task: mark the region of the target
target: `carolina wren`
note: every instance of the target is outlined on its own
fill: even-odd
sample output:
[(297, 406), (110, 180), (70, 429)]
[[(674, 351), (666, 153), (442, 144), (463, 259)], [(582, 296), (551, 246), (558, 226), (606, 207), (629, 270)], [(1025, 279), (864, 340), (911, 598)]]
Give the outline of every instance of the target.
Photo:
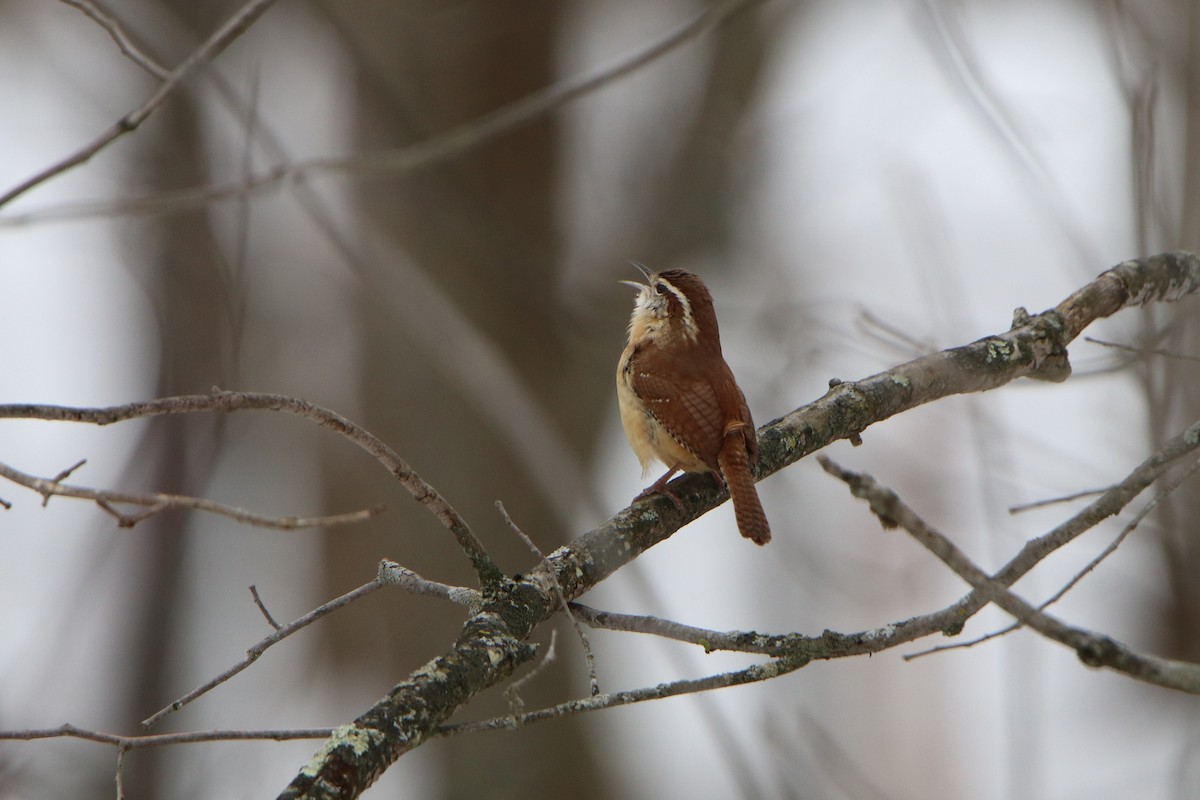
[(755, 486), (750, 466), (756, 456), (757, 442), (755, 429), (746, 400), (723, 356), (711, 293), (697, 275), (680, 269), (651, 273), (639, 264), (648, 282), (621, 281), (639, 292), (629, 324), (628, 343), (620, 359), (617, 372), (617, 390), (622, 422), (628, 439), (645, 472), (655, 458), (665, 464), (669, 470), (638, 497), (663, 492), (679, 506), (680, 502), (666, 487), (666, 482), (678, 471), (712, 474), (729, 489), (740, 534), (762, 546), (770, 540), (769, 526)]

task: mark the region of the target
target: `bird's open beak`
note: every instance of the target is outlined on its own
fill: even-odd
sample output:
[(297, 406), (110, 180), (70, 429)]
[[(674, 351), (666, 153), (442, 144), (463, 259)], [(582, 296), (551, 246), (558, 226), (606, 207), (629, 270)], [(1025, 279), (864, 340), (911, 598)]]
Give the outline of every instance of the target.
[(627, 262), (639, 270), (645, 278), (647, 282), (649, 282), (653, 272), (645, 265), (637, 261), (631, 260)]

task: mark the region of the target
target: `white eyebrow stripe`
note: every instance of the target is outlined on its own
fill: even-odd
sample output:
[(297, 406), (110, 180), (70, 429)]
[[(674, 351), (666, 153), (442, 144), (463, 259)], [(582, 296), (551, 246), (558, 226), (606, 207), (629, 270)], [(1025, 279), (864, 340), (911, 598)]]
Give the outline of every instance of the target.
[(684, 331), (686, 338), (693, 342), (697, 340), (698, 330), (692, 311), (690, 303), (684, 293), (667, 280), (663, 278), (657, 278), (656, 282), (661, 284), (665, 287), (677, 298), (683, 310), (683, 319)]

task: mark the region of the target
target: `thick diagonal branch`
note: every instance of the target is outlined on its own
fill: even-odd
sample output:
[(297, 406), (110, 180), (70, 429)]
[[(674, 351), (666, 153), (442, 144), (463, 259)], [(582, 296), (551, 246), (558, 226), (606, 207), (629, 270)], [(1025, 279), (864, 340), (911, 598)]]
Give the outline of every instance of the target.
[[(443, 673), (438, 659), (415, 673), (363, 716), (331, 738), (280, 797), (287, 798), (356, 798), (395, 759), (429, 737), (438, 721), (431, 709), (446, 717), (480, 691), (507, 678), (514, 666), (532, 655), (520, 642), (561, 607), (561, 598), (572, 601), (650, 547), (725, 500), (727, 496), (706, 476), (687, 476), (671, 483), (683, 507), (664, 499), (643, 499), (554, 553), (522, 579), (491, 589), (484, 611), (470, 619), (453, 648), (440, 659), (465, 660), (478, 668)], [(858, 382), (837, 384), (823, 397), (760, 429), (758, 475), (771, 474), (838, 439), (856, 436), (870, 425), (917, 406), (947, 396), (996, 388), (1024, 376), (1063, 380), (1069, 375), (1066, 347), (1090, 322), (1123, 308), (1157, 300), (1172, 300), (1200, 289), (1200, 258), (1190, 253), (1172, 253), (1124, 263), (1107, 272), (1051, 310), (1032, 318), (1019, 309), (1012, 329), (965, 346), (920, 358)]]

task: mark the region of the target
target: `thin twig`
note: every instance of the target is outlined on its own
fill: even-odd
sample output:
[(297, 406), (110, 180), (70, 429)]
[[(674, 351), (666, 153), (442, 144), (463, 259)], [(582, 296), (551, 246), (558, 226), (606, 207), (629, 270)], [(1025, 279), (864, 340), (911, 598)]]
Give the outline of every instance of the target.
[[(1145, 505), (1111, 542), (1070, 579), (1066, 584), (1038, 606), (1038, 610), (1043, 611), (1059, 600), (1102, 562), (1117, 550), (1119, 546), (1166, 493), (1160, 493)], [(928, 655), (959, 649), (967, 649), (1000, 638), (1021, 628), (1022, 624), (1018, 621), (998, 630), (983, 635), (971, 640), (937, 646), (902, 656), (906, 662)], [(1194, 465), (1188, 474), (1196, 471)]]
[(398, 585), (414, 593), (438, 596), (476, 610), (481, 602), (479, 592), (463, 587), (455, 587), (430, 581), (394, 562), (385, 559), (380, 562), (376, 579), (317, 608), (293, 622), (283, 625), (277, 624), (260, 601), (255, 587), (251, 586), (251, 591), (261, 611), (274, 628), (274, 632), (261, 640), (247, 651), (246, 657), (228, 669), (197, 687), (170, 705), (156, 712), (141, 723), (145, 727), (150, 727), (167, 715), (182, 708), (233, 677), (255, 662), (266, 650), (283, 639), (325, 616), (386, 585)]
[(1008, 510), (1010, 514), (1014, 514), (1021, 513), (1026, 511), (1064, 503), (1083, 498), (1102, 494), (1109, 489), (1100, 489), (1086, 490), (1058, 497), (1046, 499), (1010, 506)]
[(514, 680), (504, 691), (505, 697), (509, 704), (511, 717), (514, 729), (519, 726), (519, 719), (524, 712), (524, 702), (520, 695), (520, 690), (535, 679), (556, 660), (557, 629), (550, 629), (550, 640), (541, 659), (524, 675)]
[(927, 656), (958, 649), (968, 649), (1005, 636), (1021, 628), (1021, 623), (1013, 622), (1003, 628), (993, 631), (970, 640), (935, 646), (901, 656), (903, 660), (910, 661)]
[(1167, 482), (1160, 491), (1143, 506), (1125, 526), (1117, 537), (1054, 594), (1038, 607), (1043, 610), (1059, 600), (1102, 562), (1115, 551), (1160, 502), (1175, 492), (1183, 483), (1200, 469), (1200, 461), (1196, 461), (1186, 470), (1175, 478)]
[[(1010, 586), (1030, 571), (1051, 553), (1061, 548), (1104, 520), (1119, 513), (1176, 461), (1200, 448), (1200, 422), (1196, 422), (1180, 434), (1168, 440), (1154, 453), (1147, 458), (1125, 478), (1083, 509), (1047, 533), (1028, 541), (1012, 559), (994, 574), (993, 579), (1004, 586)], [(954, 605), (963, 620), (972, 615), (986, 604), (986, 599), (979, 592), (973, 591)]]
[(211, 394), (178, 396), (101, 408), (87, 408), (25, 404), (0, 405), (0, 418), (19, 418), (107, 425), (126, 420), (172, 414), (230, 412), (249, 410), (283, 411), (311, 421), (345, 437), (370, 454), (394, 476), (416, 500), (424, 505), (452, 534), (485, 585), (501, 580), (503, 576), (463, 518), (434, 488), (423, 480), (392, 448), (360, 426), (333, 411), (297, 398), (274, 394), (224, 391), (215, 388)]
[[(1066, 584), (1037, 608), (1042, 611), (1058, 601), (1086, 575), (1096, 568), (1099, 564), (1114, 552), (1127, 537), (1162, 499), (1172, 493), (1189, 477), (1200, 469), (1200, 461), (1197, 461), (1180, 476), (1171, 481), (1144, 506), (1135, 515), (1114, 540), (1095, 557)], [(1018, 622), (968, 641), (952, 643), (933, 647), (903, 656), (906, 661), (951, 650), (969, 648), (999, 638), (1020, 628), (1022, 624)]]
[[(364, 521), (381, 513), (385, 507), (379, 506), (341, 514), (312, 517), (270, 517), (203, 498), (165, 493), (136, 493), (88, 488), (60, 483), (61, 479), (86, 461), (81, 461), (53, 478), (45, 480), (0, 463), (0, 476), (41, 494), (44, 506), (52, 496), (91, 500), (116, 518), (120, 527), (129, 528), (149, 517), (168, 509), (187, 509), (207, 512), (227, 517), (244, 524), (281, 530), (292, 530), (317, 527), (327, 527)], [(142, 506), (147, 510), (134, 514), (125, 513), (114, 507), (114, 503)]]
[(269, 648), (283, 639), (321, 618), (378, 589), (384, 585), (380, 580), (374, 580), (315, 609), (297, 620), (282, 626), (250, 648), (247, 652), (246, 657), (228, 669), (204, 683), (142, 721), (141, 726), (150, 728), (164, 717), (182, 708), (233, 677), (251, 665)]
[(1195, 356), (1178, 353), (1162, 348), (1143, 348), (1101, 340), (1088, 336), (1083, 340), (1108, 348), (1121, 350), (1140, 355), (1152, 355), (1181, 360), (1200, 361), (1200, 356)]
[(652, 616), (627, 614), (600, 610), (573, 601), (569, 606), (577, 617), (591, 627), (609, 630), (642, 633), (701, 646), (706, 652), (731, 651), (766, 654), (778, 656), (781, 650), (779, 636), (750, 632), (710, 630)]
[(57, 738), (73, 738), (122, 747), (128, 750), (202, 742), (262, 740), (284, 741), (327, 737), (333, 728), (242, 730), (217, 730), (182, 732), (159, 734), (122, 735), (82, 728), (71, 724), (65, 724), (55, 728), (11, 730), (0, 731), (0, 740), (12, 740), (27, 741)]
[(249, 590), (252, 595), (253, 601), (268, 623), (275, 631), (279, 631), (281, 626), (273, 617), (268, 610), (262, 600), (258, 592), (256, 585), (251, 584)]
[(809, 662), (803, 658), (783, 658), (737, 670), (696, 679), (685, 679), (633, 690), (604, 694), (570, 701), (536, 711), (521, 714), (515, 721), (507, 716), (474, 722), (438, 726), (434, 733), (439, 736), (459, 735), (489, 730), (511, 729), (514, 723), (519, 726), (566, 716), (647, 701), (770, 680), (797, 670)]
[(171, 72), (156, 61), (135, 45), (117, 21), (97, 5), (89, 0), (58, 0), (79, 10), (99, 25), (114, 41), (122, 53), (134, 63), (158, 79), (165, 80), (170, 78)]
[[(589, 676), (590, 693), (593, 697), (600, 694), (600, 689), (593, 652), (586, 634), (575, 617), (558, 581), (554, 579), (553, 587), (561, 605), (562, 609), (572, 625), (582, 645)], [(545, 562), (545, 556), (527, 534), (514, 522), (501, 501), (496, 501), (495, 505), (507, 525), (523, 542), (541, 562)]]
[[(166, 503), (155, 503), (139, 512), (132, 513), (124, 512), (111, 505), (107, 499), (96, 497), (95, 501), (97, 506), (117, 520), (118, 527), (131, 528), (140, 522), (160, 512), (169, 507)], [(44, 495), (43, 506), (47, 504), (51, 494)]]
[(1043, 612), (1008, 590), (1007, 585), (990, 577), (977, 566), (950, 540), (924, 521), (893, 492), (868, 475), (844, 470), (822, 454), (817, 460), (827, 472), (845, 482), (855, 496), (868, 502), (872, 511), (885, 527), (900, 527), (949, 567), (987, 601), (996, 604), (1025, 626), (1075, 650), (1081, 661), (1092, 667), (1105, 667), (1145, 682), (1193, 694), (1200, 694), (1200, 665), (1139, 653), (1112, 638), (1071, 626)]
[(482, 605), (482, 596), (479, 591), (465, 587), (449, 585), (426, 579), (415, 572), (391, 560), (384, 559), (378, 564), (377, 579), (380, 583), (399, 586), (413, 593), (442, 598), (463, 606), (475, 613)]
[(124, 743), (117, 745), (117, 756), (115, 773), (116, 795), (118, 800), (125, 800), (124, 779), (124, 767), (125, 755), (128, 749)]
[[(587, 76), (554, 84), (424, 141), (401, 148), (344, 157), (319, 158), (273, 167), (251, 178), (214, 186), (195, 187), (138, 198), (57, 206), (23, 214), (0, 217), (0, 226), (25, 224), (32, 221), (47, 221), (122, 214), (162, 213), (200, 208), (222, 200), (256, 195), (315, 177), (342, 174), (404, 174), (442, 163), (522, 127), (575, 100), (601, 90), (708, 32), (735, 14), (764, 0), (725, 0), (714, 5), (683, 26), (644, 49)], [(9, 198), (0, 196), (0, 207)]]
[(87, 463), (87, 458), (81, 459), (74, 464), (61, 471), (49, 480), (55, 483), (61, 482)]
[(135, 130), (164, 103), (185, 79), (214, 58), (256, 21), (277, 0), (250, 0), (173, 71), (147, 100), (117, 121), (90, 143), (58, 162), (42, 170), (6, 192), (0, 195), (0, 208), (35, 187), (85, 162), (122, 136)]

